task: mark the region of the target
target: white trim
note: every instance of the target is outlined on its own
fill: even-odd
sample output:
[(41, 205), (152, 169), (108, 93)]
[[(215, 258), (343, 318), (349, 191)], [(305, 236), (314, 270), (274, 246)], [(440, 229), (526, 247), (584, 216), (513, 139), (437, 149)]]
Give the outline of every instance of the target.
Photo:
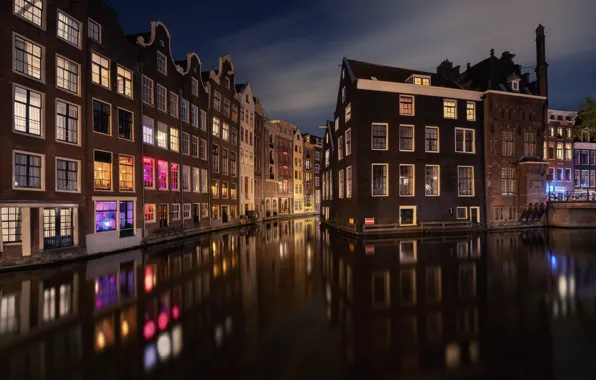
[[(126, 192), (124, 193), (132, 192), (136, 192), (136, 163), (135, 156), (126, 154), (120, 154), (119, 152), (118, 157), (118, 190), (121, 192)], [(133, 171), (132, 176), (132, 190), (128, 190), (124, 189), (121, 188), (120, 173), (121, 175), (120, 166), (120, 157), (123, 157), (132, 158), (132, 167)]]
[(131, 137), (133, 138), (129, 139), (123, 138), (119, 136), (119, 117), (118, 112), (115, 116), (118, 121), (118, 135), (117, 137), (118, 139), (130, 142), (135, 142), (135, 122), (136, 120), (134, 111), (121, 107), (117, 106), (117, 112), (120, 110), (126, 111), (132, 114), (132, 130)]
[[(83, 41), (83, 35), (84, 35), (83, 31), (82, 22), (70, 14), (59, 8), (58, 7), (56, 14), (56, 38), (57, 38), (69, 44), (70, 45), (82, 50)], [(72, 44), (71, 42), (63, 38), (58, 34), (59, 17), (60, 12), (61, 13), (79, 24), (79, 34), (77, 42), (77, 45)], [(47, 6), (47, 1), (46, 4)]]
[[(119, 63), (117, 63), (116, 66), (116, 90), (117, 94), (122, 96), (126, 98), (134, 100), (134, 71)], [(122, 93), (118, 92), (118, 69), (121, 68), (131, 73), (131, 95), (129, 96), (124, 93)], [(141, 96), (142, 94), (142, 88), (141, 89)], [(142, 82), (141, 81), (141, 85), (142, 87)]]
[[(75, 61), (72, 60), (56, 52), (55, 57), (55, 66), (56, 76), (55, 80), (56, 84), (55, 85), (56, 89), (63, 91), (70, 94), (75, 95), (81, 97), (81, 84), (83, 76), (82, 75), (81, 65)], [(76, 92), (73, 92), (68, 89), (58, 86), (58, 61), (57, 63), (59, 57), (68, 62), (74, 64), (78, 67), (77, 84), (77, 88)]]
[[(114, 154), (112, 151), (108, 151), (99, 149), (93, 149), (93, 161), (92, 159), (93, 167), (93, 184), (92, 191), (105, 192), (112, 192), (114, 189)], [(96, 189), (95, 186), (95, 152), (97, 151), (106, 153), (110, 153), (111, 157), (111, 161), (110, 163), (111, 167), (110, 178), (110, 186), (111, 186), (109, 190), (101, 189)]]
[[(389, 189), (390, 185), (389, 178), (390, 178), (389, 173), (389, 164), (387, 163), (371, 163), (371, 197), (388, 197), (389, 195)], [(374, 166), (385, 166), (386, 168), (386, 175), (385, 194), (378, 195), (374, 195)], [(334, 178), (331, 178), (331, 183), (333, 182), (332, 179)]]
[[(400, 116), (415, 116), (415, 95), (401, 94), (399, 96), (399, 100), (398, 107), (399, 107), (398, 111)], [(401, 101), (402, 97), (405, 98), (411, 98), (412, 100), (412, 114), (406, 114), (401, 112)]]
[[(11, 39), (12, 49), (11, 64), (12, 72), (16, 74), (44, 84), (46, 83), (46, 65), (47, 61), (46, 52), (46, 47), (37, 42), (30, 39), (16, 32), (12, 32), (12, 41)], [(39, 79), (22, 72), (16, 71), (16, 52), (15, 39), (17, 36), (22, 39), (41, 48), (41, 55), (40, 70), (41, 78)], [(48, 3), (43, 3), (46, 5)]]
[[(415, 182), (416, 177), (415, 175), (416, 165), (414, 164), (399, 164), (398, 173), (398, 193), (399, 197), (414, 197), (415, 195), (415, 186), (416, 180)], [(399, 187), (401, 186), (401, 167), (411, 167), (412, 169), (412, 194), (410, 194), (402, 195)]]
[[(87, 31), (87, 38), (92, 39), (90, 40), (94, 41), (99, 44), (102, 44), (102, 25), (98, 22), (89, 17), (88, 16)], [(95, 40), (94, 38), (90, 37), (89, 30), (89, 23), (93, 23), (99, 26), (99, 40)]]
[(540, 96), (527, 94), (517, 93), (508, 92), (493, 90), (489, 90), (484, 93), (486, 94), (494, 94), (505, 95), (522, 97), (534, 99), (546, 100), (548, 98), (546, 97)]
[[(93, 227), (93, 235), (106, 233), (113, 232), (120, 232), (120, 201), (132, 201), (134, 210), (133, 215), (133, 224), (134, 236), (138, 235), (137, 234), (137, 197), (106, 196), (92, 196), (93, 206), (93, 221), (91, 224)], [(95, 223), (97, 210), (96, 205), (97, 201), (108, 202), (116, 202), (116, 227), (114, 230), (106, 231), (97, 231), (96, 229), (97, 227)], [(143, 209), (143, 222), (144, 220), (144, 207)]]
[[(469, 128), (463, 128), (457, 127), (455, 128), (454, 129), (454, 152), (456, 153), (469, 154), (475, 154), (476, 152), (476, 142), (475, 129)], [(472, 131), (473, 134), (472, 151), (473, 152), (469, 152), (465, 151), (465, 135), (466, 131)], [(457, 151), (457, 131), (459, 130), (463, 131), (463, 151)]]
[[(228, 62), (231, 68), (232, 74), (226, 73), (228, 75), (235, 75), (235, 70), (230, 54), (225, 56), (219, 57), (218, 62), (218, 66), (217, 73), (212, 69), (209, 76), (213, 81), (219, 85), (221, 85), (221, 75), (225, 73), (223, 73), (223, 66), (224, 62)], [(234, 91), (235, 94), (238, 94), (236, 90), (235, 83), (235, 77), (234, 79), (234, 83), (231, 83), (230, 88), (231, 91)]]
[(381, 92), (398, 93), (429, 96), (453, 98), (458, 99), (480, 101), (482, 100), (483, 93), (475, 91), (448, 88), (432, 86), (424, 86), (405, 83), (399, 83), (375, 80), (361, 79), (357, 79), (357, 89), (362, 90), (377, 91)]
[[(157, 221), (157, 204), (155, 203), (145, 203), (143, 206), (143, 219), (144, 223), (156, 223)], [(154, 210), (153, 211), (153, 219), (151, 220), (146, 220), (145, 217), (145, 206), (153, 206)]]
[[(436, 126), (425, 126), (424, 134), (425, 148), (425, 153), (430, 153), (434, 154), (436, 153), (440, 153), (440, 127)], [(428, 151), (426, 148), (426, 130), (427, 128), (432, 129), (436, 129), (437, 131), (437, 150), (435, 151)]]
[[(458, 104), (457, 99), (443, 99), (443, 119), (456, 120), (458, 119)], [(446, 106), (446, 102), (452, 102), (450, 101), (455, 102), (454, 111), (454, 117), (447, 117), (445, 113)]]
[(99, 132), (95, 131), (95, 126), (93, 120), (91, 123), (92, 132), (95, 133), (106, 136), (108, 136), (112, 137), (113, 131), (113, 116), (114, 118), (112, 104), (95, 97), (92, 97), (91, 100), (92, 100), (91, 105), (91, 111), (93, 114), (94, 110), (93, 104), (95, 100), (96, 101), (109, 105), (110, 109), (109, 126), (110, 130), (108, 134), (101, 132)]
[(159, 59), (163, 57), (164, 65), (164, 71), (161, 71), (159, 66), (160, 65), (156, 64), (156, 71), (166, 76), (168, 75), (168, 60), (167, 56), (158, 50), (157, 49), (156, 56), (157, 62), (159, 63), (161, 59)]
[[(415, 126), (413, 125), (405, 124), (401, 124), (399, 125), (398, 136), (398, 150), (401, 152), (415, 152)], [(410, 150), (401, 148), (401, 127), (406, 127), (411, 128), (412, 132), (412, 149)]]
[[(112, 63), (111, 59), (99, 53), (95, 50), (90, 50), (91, 55), (89, 61), (91, 66), (89, 71), (91, 82), (92, 84), (111, 91), (112, 89), (112, 78), (113, 78), (111, 70), (112, 70)], [(108, 68), (107, 66), (108, 74), (108, 87), (104, 86), (101, 82), (101, 69), (99, 75), (99, 83), (93, 82), (93, 65), (95, 64), (93, 61), (93, 56), (94, 54), (101, 58), (108, 60)], [(103, 68), (99, 63), (98, 65)]]
[[(458, 186), (457, 184), (458, 197), (468, 198), (476, 196), (475, 191), (475, 170), (474, 172), (475, 167), (474, 166), (466, 165), (458, 165), (457, 167), (456, 165), (457, 174), (457, 178)], [(470, 195), (463, 195), (459, 194), (459, 168), (471, 168), (472, 177), (471, 180), (472, 190), (472, 194)]]
[[(57, 119), (57, 102), (59, 101), (68, 104), (68, 105), (77, 107), (78, 111), (77, 134), (77, 144), (66, 141), (62, 141), (57, 139), (57, 122), (55, 128), (55, 140), (57, 143), (70, 145), (73, 146), (82, 146), (81, 141), (81, 119), (83, 115), (81, 111), (82, 107), (78, 104), (70, 102), (56, 96), (55, 101), (55, 116)], [(68, 126), (65, 127), (68, 128)]]
[[(468, 209), (470, 209), (469, 214), (470, 219), (472, 215), (472, 209), (476, 209), (477, 211), (477, 215), (478, 221), (477, 219), (476, 223), (480, 223), (481, 218), (480, 215), (480, 207), (478, 206), (472, 206)], [(471, 218), (470, 220), (472, 221)]]
[[(76, 159), (68, 158), (66, 157), (56, 156), (54, 161), (55, 161), (55, 189), (56, 192), (67, 193), (80, 193), (82, 185), (81, 180), (81, 174), (82, 170), (81, 161)], [(59, 160), (69, 161), (77, 163), (77, 191), (61, 190), (58, 189), (57, 162)]]
[[(469, 216), (468, 213), (468, 208), (464, 206), (457, 206), (456, 209), (456, 219), (461, 220), (467, 220)], [(462, 209), (465, 211), (465, 217), (461, 218), (458, 215), (458, 210), (459, 210)]]
[[(400, 205), (399, 207), (398, 222), (400, 226), (416, 226), (417, 224), (417, 206), (415, 205)], [(412, 209), (414, 210), (413, 217), (413, 223), (411, 224), (402, 224), (401, 221), (401, 210), (404, 209)]]
[[(425, 164), (425, 174), (424, 172), (425, 178), (425, 184), (424, 182), (425, 187), (424, 188), (425, 196), (430, 197), (439, 197), (441, 194), (441, 169), (440, 165), (436, 164)], [(438, 169), (437, 177), (438, 177), (437, 181), (438, 187), (437, 191), (438, 190), (436, 195), (430, 194), (426, 194), (426, 168), (428, 167), (437, 167)]]
[[(469, 121), (476, 121), (477, 110), (476, 103), (471, 101), (467, 101), (466, 104), (466, 120)], [(469, 105), (472, 104), (473, 106), (473, 110), (474, 114), (472, 119), (468, 118), (468, 105)]]
[[(45, 187), (46, 177), (46, 154), (12, 149), (12, 161), (11, 165), (12, 179), (11, 187), (13, 190), (26, 191), (46, 191), (46, 185)], [(15, 155), (16, 153), (39, 156), (41, 158), (40, 179), (40, 188), (27, 188), (15, 187), (16, 176), (15, 175)]]
[[(46, 94), (42, 92), (22, 85), (17, 83), (13, 82), (11, 98), (12, 102), (11, 107), (12, 112), (11, 117), (12, 133), (30, 137), (40, 139), (45, 139), (46, 125)], [(28, 91), (33, 92), (40, 95), (42, 104), (41, 107), (41, 133), (39, 136), (34, 134), (29, 133), (15, 130), (15, 97), (16, 87), (19, 87)]]
[[(389, 125), (388, 123), (376, 122), (372, 122), (371, 125), (370, 133), (371, 139), (370, 144), (371, 150), (376, 151), (388, 151), (389, 149)], [(373, 125), (384, 125), (386, 128), (386, 147), (385, 149), (373, 148), (373, 136), (372, 129)]]
[(20, 13), (15, 12), (15, 9), (14, 0), (12, 0), (11, 3), (12, 10), (12, 14), (33, 25), (45, 31), (46, 31), (47, 19), (46, 20), (48, 2), (46, 0), (42, 0), (42, 6), (41, 25), (36, 24), (28, 19), (19, 14)]

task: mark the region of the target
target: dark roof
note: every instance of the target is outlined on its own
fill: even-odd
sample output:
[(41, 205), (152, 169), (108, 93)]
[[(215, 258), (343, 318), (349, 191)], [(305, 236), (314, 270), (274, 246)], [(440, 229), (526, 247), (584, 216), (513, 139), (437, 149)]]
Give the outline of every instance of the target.
[[(513, 59), (516, 55), (505, 51), (500, 58), (492, 55), (469, 68), (456, 79), (465, 89), (481, 91), (495, 90), (505, 92), (511, 92), (525, 94), (538, 95), (537, 86), (536, 82), (529, 82), (529, 74), (523, 74), (521, 70), (521, 66), (516, 64)], [(508, 78), (515, 76), (520, 77), (519, 87), (519, 91), (514, 91), (508, 83)]]
[(247, 84), (248, 83), (243, 83), (241, 84), (237, 84), (235, 85), (236, 91), (237, 93), (241, 93), (244, 89)]
[(454, 88), (460, 88), (455, 82), (441, 75), (434, 73), (417, 70), (407, 69), (381, 65), (348, 59), (347, 61), (355, 77), (361, 79), (370, 79), (374, 77), (378, 80), (391, 82), (404, 83), (411, 75), (416, 74), (423, 75), (431, 77), (431, 86)]

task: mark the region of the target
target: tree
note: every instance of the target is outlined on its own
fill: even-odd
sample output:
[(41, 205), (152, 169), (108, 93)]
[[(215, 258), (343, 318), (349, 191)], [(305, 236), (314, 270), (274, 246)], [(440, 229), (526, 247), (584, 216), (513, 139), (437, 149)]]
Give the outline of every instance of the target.
[(590, 97), (586, 97), (580, 107), (576, 121), (576, 126), (582, 129), (589, 129), (592, 135), (596, 135), (596, 100)]

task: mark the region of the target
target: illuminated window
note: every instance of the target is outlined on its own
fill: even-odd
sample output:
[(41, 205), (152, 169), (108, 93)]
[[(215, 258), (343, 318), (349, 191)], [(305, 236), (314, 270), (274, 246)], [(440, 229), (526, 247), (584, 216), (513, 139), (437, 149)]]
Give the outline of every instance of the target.
[(425, 196), (436, 196), (440, 194), (440, 165), (425, 165)]
[(443, 104), (443, 106), (444, 118), (451, 119), (455, 119), (457, 118), (457, 114), (456, 110), (457, 104), (456, 100), (452, 100), (444, 99)]
[(144, 211), (144, 220), (147, 222), (155, 222), (156, 220), (156, 205), (154, 204), (145, 204)]
[(94, 153), (94, 190), (112, 190), (112, 154), (109, 152), (99, 151), (95, 150)]
[(165, 161), (161, 161), (161, 160), (157, 162), (158, 166), (157, 170), (158, 180), (158, 186), (159, 190), (167, 190), (168, 188), (168, 163)]
[(78, 95), (79, 91), (79, 79), (80, 65), (61, 56), (57, 56), (56, 59), (57, 72), (56, 79), (57, 80), (56, 85), (57, 87), (73, 93)]
[(171, 204), (171, 218), (172, 220), (176, 220), (180, 219), (180, 204)]
[(414, 196), (414, 165), (406, 164), (401, 164), (399, 167), (400, 172), (399, 183), (399, 196)]
[(122, 95), (132, 98), (133, 96), (133, 75), (132, 71), (123, 67), (118, 64), (117, 71), (117, 92)]
[(400, 115), (414, 116), (414, 97), (412, 96), (400, 95), (399, 100), (399, 109)]
[[(14, 130), (18, 132), (25, 133), (37, 136), (42, 136), (43, 106), (43, 98), (42, 94), (14, 85), (14, 90)], [(65, 120), (59, 114), (58, 119), (58, 137), (61, 137), (62, 125)], [(72, 105), (72, 113), (78, 118), (78, 108)], [(64, 112), (62, 105), (66, 103), (58, 102), (58, 112)]]
[(474, 185), (474, 175), (473, 171), (474, 167), (470, 166), (457, 166), (458, 180), (458, 196), (475, 196)]
[(212, 133), (212, 134), (217, 137), (221, 136), (220, 135), (220, 119), (215, 117), (213, 118)]
[(58, 10), (58, 15), (57, 36), (67, 42), (76, 47), (79, 47), (80, 43), (80, 38), (81, 26), (80, 22), (62, 12), (63, 11)]
[(461, 153), (475, 153), (475, 130), (469, 129), (455, 128), (455, 151)]
[(106, 58), (92, 51), (92, 58), (91, 62), (92, 68), (92, 82), (101, 86), (108, 88), (110, 88), (110, 61)]
[(219, 198), (219, 181), (217, 180), (213, 180), (211, 190), (213, 199), (214, 198)]
[(147, 157), (143, 157), (143, 161), (144, 183), (144, 187), (150, 189), (155, 189), (155, 160), (151, 158)]
[(119, 171), (120, 191), (134, 191), (134, 157), (121, 155), (119, 157)]
[(21, 209), (18, 207), (0, 207), (0, 221), (2, 232), (2, 242), (8, 243), (21, 242), (22, 238), (22, 222)]
[(466, 105), (466, 117), (468, 121), (474, 121), (476, 120), (475, 103), (473, 102), (467, 102)]
[(182, 177), (182, 187), (183, 191), (190, 191), (191, 189), (191, 172), (190, 167), (186, 166), (183, 166)]
[(43, 27), (43, 12), (44, 0), (14, 0), (14, 13), (23, 18), (38, 26)]
[(170, 186), (172, 191), (179, 190), (180, 174), (179, 168), (179, 164), (172, 163), (171, 166), (171, 182)]
[(14, 39), (14, 49), (13, 53), (14, 57), (14, 62), (13, 66), (15, 71), (25, 75), (39, 80), (43, 80), (42, 76), (44, 64), (43, 47), (33, 42), (15, 34)]
[(221, 108), (221, 95), (218, 91), (214, 91), (213, 102), (213, 109), (219, 112)]

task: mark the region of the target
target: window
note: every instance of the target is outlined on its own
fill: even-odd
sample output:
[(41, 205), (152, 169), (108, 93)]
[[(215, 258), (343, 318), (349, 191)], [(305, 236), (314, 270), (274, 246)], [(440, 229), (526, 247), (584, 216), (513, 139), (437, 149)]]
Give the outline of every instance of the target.
[(170, 150), (177, 152), (179, 152), (179, 143), (180, 145), (179, 138), (179, 133), (178, 129), (173, 128), (169, 128), (170, 136)]
[(183, 204), (183, 219), (191, 219), (191, 205), (190, 203), (187, 203)]
[(228, 124), (227, 123), (223, 123), (222, 126), (222, 139), (226, 141), (230, 140), (229, 139), (229, 130), (230, 128)]
[(211, 209), (212, 215), (212, 219), (215, 220), (219, 219), (219, 206), (215, 205), (213, 206), (212, 207), (212, 211)]
[(425, 196), (436, 196), (440, 195), (440, 165), (425, 165)]
[(515, 153), (515, 137), (513, 132), (503, 131), (502, 134), (502, 155), (505, 156), (513, 156)]
[(116, 201), (95, 201), (95, 214), (96, 232), (116, 231), (117, 227), (117, 222), (116, 222), (118, 210)]
[(199, 151), (200, 153), (200, 159), (203, 160), (207, 160), (207, 154), (206, 145), (206, 141), (202, 139), (200, 141)]
[(474, 196), (474, 180), (473, 167), (469, 166), (457, 166), (458, 180), (458, 196)]
[(212, 133), (214, 136), (219, 137), (220, 135), (220, 119), (215, 117), (213, 119)]
[(95, 99), (93, 100), (93, 104), (94, 120), (93, 118), (94, 126), (94, 132), (96, 132), (110, 135), (111, 133), (110, 125), (111, 113), (111, 108), (110, 104), (105, 103)]
[(466, 105), (466, 117), (468, 121), (474, 121), (476, 120), (475, 103), (473, 102), (467, 102)]
[(222, 174), (227, 174), (228, 170), (228, 150), (226, 149), (222, 149), (222, 160), (221, 164), (222, 170)]
[(345, 133), (346, 156), (350, 155), (351, 153), (351, 129), (347, 129)]
[(197, 116), (198, 110), (197, 106), (193, 105), (191, 105), (191, 109), (190, 120), (191, 125), (195, 127), (198, 127), (198, 123)]
[(224, 198), (228, 198), (228, 183), (226, 182), (222, 182), (221, 185), (221, 197)]
[(220, 111), (221, 105), (221, 95), (219, 92), (215, 91), (214, 92), (214, 96), (213, 109), (217, 110), (215, 111)]
[(527, 156), (535, 156), (537, 155), (536, 148), (536, 135), (533, 133), (524, 133), (524, 155)]
[(201, 175), (200, 179), (201, 183), (201, 193), (208, 193), (208, 174), (207, 169), (201, 169)]
[(172, 191), (176, 191), (180, 189), (180, 174), (179, 165), (180, 164), (172, 163), (170, 168), (171, 170), (171, 179), (170, 188)]
[(455, 132), (456, 142), (455, 151), (461, 153), (475, 153), (475, 131), (472, 129), (467, 129), (455, 128)]
[(351, 116), (351, 103), (345, 107), (345, 123), (346, 123), (350, 120)]
[(590, 151), (588, 150), (582, 150), (581, 153), (581, 165), (588, 165), (590, 164), (589, 155)]
[(106, 88), (110, 88), (110, 63), (108, 59), (94, 52), (91, 53), (92, 59), (92, 82)]
[(565, 143), (565, 160), (571, 161), (573, 159), (572, 154), (573, 156), (572, 149), (572, 143)]
[(406, 164), (400, 164), (399, 167), (399, 196), (414, 196), (414, 165)]
[(199, 83), (197, 79), (193, 77), (192, 79), (191, 77), (191, 91), (194, 96), (199, 96), (198, 87), (199, 89)]
[(200, 192), (200, 169), (196, 167), (193, 167), (192, 170), (192, 187), (194, 192)]
[(158, 51), (157, 54), (157, 70), (161, 73), (165, 75), (167, 75), (167, 60), (166, 56), (162, 53)]
[(65, 58), (57, 55), (56, 60), (57, 72), (56, 70), (57, 79), (56, 86), (67, 91), (77, 94), (79, 93), (79, 72), (80, 66), (76, 63)]
[(590, 187), (592, 187), (592, 188), (596, 186), (596, 171), (594, 170), (590, 170)]
[(17, 35), (14, 35), (14, 70), (17, 72), (36, 79), (41, 80), (43, 79), (42, 72), (43, 74), (43, 48), (39, 45), (36, 44)]
[(414, 147), (414, 126), (408, 126), (400, 125), (399, 134), (400, 141), (399, 146), (399, 151), (408, 151), (413, 152), (415, 148)]
[(157, 171), (158, 179), (158, 189), (161, 190), (168, 190), (168, 162), (159, 160), (157, 163), (158, 165)]
[(425, 152), (439, 153), (439, 127), (425, 127)]
[(456, 218), (459, 219), (467, 219), (468, 217), (467, 212), (468, 214), (468, 210), (467, 207), (457, 207), (456, 210)]
[(22, 220), (21, 209), (18, 207), (0, 207), (0, 220), (2, 231), (2, 241), (5, 243), (13, 243), (22, 241)]
[(80, 191), (79, 186), (79, 163), (76, 161), (64, 159), (56, 159), (56, 191), (65, 191), (76, 192)]
[(119, 183), (120, 191), (134, 191), (134, 157), (121, 155), (119, 157)]
[(154, 120), (144, 115), (143, 116), (143, 142), (147, 144), (154, 145)]
[(457, 104), (456, 100), (450, 100), (444, 99), (443, 104), (443, 106), (444, 118), (451, 119), (456, 119), (457, 117), (456, 108)]
[(340, 170), (338, 174), (338, 187), (339, 191), (338, 192), (339, 198), (344, 198), (344, 189), (345, 191), (344, 182), (344, 170)]
[(108, 191), (112, 189), (112, 154), (109, 152), (95, 150), (94, 153), (94, 189), (97, 190), (108, 190)]
[(58, 10), (58, 15), (57, 36), (67, 42), (74, 46), (79, 47), (80, 43), (80, 32), (81, 26), (79, 22), (73, 18)]
[(169, 112), (171, 116), (178, 118), (179, 114), (179, 99), (178, 95), (171, 91), (169, 93)]
[(174, 220), (179, 220), (180, 218), (180, 204), (171, 204), (171, 219)]
[(200, 110), (200, 117), (199, 121), (200, 129), (204, 131), (207, 131), (207, 118), (206, 111), (204, 110)]
[(44, 0), (14, 0), (14, 13), (19, 16), (40, 27), (44, 26), (43, 25), (43, 12)]
[(388, 124), (372, 124), (372, 128), (371, 132), (372, 138), (372, 150), (388, 150)]
[(131, 98), (133, 97), (133, 75), (132, 71), (125, 68), (119, 65), (118, 64), (117, 71), (117, 90), (118, 94)]
[[(182, 98), (181, 105), (181, 119), (185, 122), (189, 122), (189, 115), (188, 113), (189, 103), (187, 100), (183, 99)], [(196, 115), (195, 113), (195, 117), (196, 119)]]
[(133, 140), (133, 116), (132, 112), (118, 108), (119, 132), (119, 137), (123, 139)]
[(416, 206), (400, 206), (399, 209), (399, 219), (400, 225), (416, 225)]
[(556, 180), (559, 181), (564, 181), (564, 169), (562, 168), (557, 168), (557, 176)]
[(233, 199), (237, 199), (237, 187), (235, 183), (231, 183), (230, 186), (230, 198)]
[(147, 222), (155, 222), (156, 220), (156, 205), (154, 204), (145, 204), (144, 209), (144, 220)]
[(503, 215), (503, 207), (494, 207), (493, 213), (494, 211), (494, 220), (496, 221), (500, 221), (504, 220)]
[(228, 118), (230, 115), (230, 100), (226, 98), (224, 98), (223, 110), (224, 116), (225, 114)]
[(399, 100), (400, 104), (399, 105), (399, 109), (400, 115), (414, 116), (414, 97), (412, 96), (400, 95)]
[(14, 130), (20, 132), (38, 136), (42, 136), (42, 109), (43, 101), (42, 94), (14, 85)]
[(556, 149), (556, 159), (559, 160), (563, 160), (564, 156), (563, 147), (564, 146), (562, 142), (557, 142)]
[(142, 79), (142, 98), (143, 102), (152, 106), (153, 106), (154, 102), (153, 101), (153, 80), (147, 77), (148, 76), (143, 76)]
[(570, 182), (572, 181), (571, 176), (571, 170), (570, 168), (566, 168), (565, 171), (565, 181)]
[[(352, 167), (350, 166), (346, 168), (346, 198), (351, 198), (352, 196)], [(319, 177), (315, 177), (316, 180)], [(315, 185), (318, 186), (317, 182)]]
[(189, 143), (190, 145), (190, 136), (188, 133), (184, 132), (182, 132), (182, 138), (181, 142), (182, 154), (187, 155), (189, 155), (190, 148)]
[(101, 25), (91, 19), (88, 19), (88, 37), (93, 40), (99, 43), (101, 43)]
[(157, 108), (163, 112), (167, 112), (167, 105), (166, 98), (167, 92), (166, 88), (158, 84), (157, 85), (157, 89), (156, 98)]
[(320, 166), (319, 164), (315, 164), (315, 174), (319, 174), (320, 170)]
[(143, 173), (144, 187), (148, 189), (155, 189), (155, 159), (147, 157), (143, 157)]
[(338, 139), (337, 152), (338, 150), (338, 160), (344, 159), (343, 158), (343, 151), (344, 147), (343, 142), (343, 136), (339, 136)]
[(217, 180), (213, 180), (211, 190), (213, 199), (214, 198), (219, 198), (219, 181)]
[(235, 177), (237, 173), (236, 172), (237, 163), (235, 162), (237, 161), (236, 156), (236, 152), (230, 152), (230, 175)]
[(589, 187), (589, 170), (581, 170), (581, 187)]
[(373, 177), (372, 186), (372, 196), (387, 196), (388, 194), (387, 182), (388, 168), (388, 164), (372, 164), (372, 179)]
[[(339, 127), (339, 118), (338, 116), (335, 120), (335, 124), (334, 122), (335, 127), (335, 131), (338, 131)], [(325, 137), (328, 139), (328, 136)]]
[(238, 122), (238, 117), (239, 115), (238, 110), (238, 106), (234, 105), (232, 105), (232, 120)]
[(505, 195), (510, 194), (515, 194), (515, 168), (501, 168), (501, 194)]
[(79, 116), (79, 107), (60, 100), (56, 100), (56, 137), (57, 141), (67, 142), (69, 143), (78, 144)]
[(183, 166), (182, 177), (182, 190), (185, 191), (191, 191), (191, 172), (190, 167), (186, 166)]
[(213, 172), (218, 173), (219, 171), (219, 146), (218, 146), (214, 144), (212, 148), (212, 168)]

